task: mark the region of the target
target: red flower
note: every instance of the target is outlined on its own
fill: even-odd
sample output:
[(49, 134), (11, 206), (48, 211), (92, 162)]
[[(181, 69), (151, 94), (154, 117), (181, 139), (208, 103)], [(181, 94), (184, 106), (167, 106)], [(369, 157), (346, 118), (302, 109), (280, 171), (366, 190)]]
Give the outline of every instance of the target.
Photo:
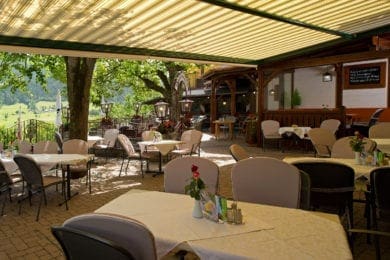
[(200, 173), (198, 172), (198, 168), (195, 164), (191, 166), (192, 176), (189, 181), (190, 181), (188, 185), (185, 186), (185, 193), (189, 195), (197, 200), (200, 200), (201, 195), (200, 195), (202, 190), (205, 189), (205, 184), (201, 178), (200, 177)]
[[(196, 172), (198, 170), (198, 166), (197, 166), (193, 164), (191, 168), (192, 173), (193, 172)], [(199, 173), (198, 172), (198, 174), (199, 174)]]
[(193, 178), (198, 179), (200, 174), (198, 173), (200, 172), (195, 172), (197, 171), (193, 172)]

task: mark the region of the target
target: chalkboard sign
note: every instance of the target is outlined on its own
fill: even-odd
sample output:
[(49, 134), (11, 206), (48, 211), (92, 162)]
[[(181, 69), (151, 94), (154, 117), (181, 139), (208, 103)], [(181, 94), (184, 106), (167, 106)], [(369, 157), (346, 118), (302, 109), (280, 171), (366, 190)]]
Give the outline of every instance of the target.
[(344, 67), (344, 88), (348, 89), (361, 88), (378, 88), (385, 87), (385, 71), (386, 63), (378, 63), (364, 64), (349, 66)]

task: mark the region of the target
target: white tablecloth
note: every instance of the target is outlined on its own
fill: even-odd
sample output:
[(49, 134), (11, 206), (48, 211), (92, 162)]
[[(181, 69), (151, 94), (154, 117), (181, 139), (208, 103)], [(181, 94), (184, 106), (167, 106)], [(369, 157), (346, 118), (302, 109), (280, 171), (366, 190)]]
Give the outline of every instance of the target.
[(278, 131), (280, 135), (284, 134), (285, 133), (294, 133), (299, 137), (302, 139), (304, 138), (307, 133), (311, 128), (312, 127), (280, 127)]
[(104, 140), (104, 138), (100, 136), (89, 136), (87, 137), (88, 147), (92, 148), (91, 147), (97, 142), (99, 142)]
[(242, 210), (245, 224), (241, 225), (220, 224), (204, 219), (196, 219), (191, 216), (193, 201), (188, 195), (132, 190), (100, 208), (95, 212), (104, 213), (113, 213), (136, 219), (144, 223), (151, 231), (155, 237), (158, 256), (160, 258), (167, 254), (172, 248), (190, 248), (202, 259), (246, 259), (250, 258), (267, 259), (352, 259), (351, 254), (343, 228), (338, 221), (333, 221), (311, 212), (293, 209), (239, 202), (238, 205)]
[(155, 142), (153, 141), (144, 141), (138, 142), (141, 152), (143, 152), (148, 149), (147, 148), (148, 146), (152, 146), (156, 147), (163, 156), (167, 154), (174, 149), (176, 145), (182, 143), (182, 141), (172, 140), (162, 140), (160, 141)]
[(333, 158), (326, 158), (306, 157), (287, 157), (282, 160), (288, 163), (295, 163), (303, 161), (303, 162), (308, 161), (323, 161), (341, 163), (349, 166), (354, 169), (355, 173), (355, 179), (362, 178), (360, 177), (365, 177), (369, 179), (370, 172), (374, 169), (378, 167), (376, 166), (368, 165), (356, 164), (355, 159)]
[(377, 144), (377, 148), (384, 153), (389, 154), (390, 154), (390, 138), (375, 138), (371, 140), (375, 141)]

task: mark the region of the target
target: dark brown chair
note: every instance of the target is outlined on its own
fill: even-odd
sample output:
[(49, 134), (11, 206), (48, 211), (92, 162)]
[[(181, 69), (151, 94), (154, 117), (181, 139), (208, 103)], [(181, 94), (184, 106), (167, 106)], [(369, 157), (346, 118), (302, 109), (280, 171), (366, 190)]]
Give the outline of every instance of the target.
[(357, 131), (361, 134), (366, 137), (368, 137), (369, 128), (372, 126), (376, 124), (381, 114), (385, 109), (383, 108), (379, 108), (372, 114), (369, 121), (367, 122), (355, 122), (351, 125), (351, 129), (352, 127), (353, 131)]
[(10, 201), (11, 199), (11, 192), (12, 188), (11, 183), (12, 183), (6, 171), (1, 171), (0, 169), (0, 198), (3, 194), (4, 195), (4, 199), (2, 205), (1, 214), (0, 216), (3, 216), (7, 197), (6, 195), (8, 194)]
[(23, 178), (26, 183), (26, 187), (28, 195), (27, 197), (23, 198), (23, 194), (19, 199), (19, 215), (21, 212), (22, 201), (27, 198), (28, 198), (31, 206), (31, 198), (33, 194), (37, 193), (41, 193), (39, 205), (36, 217), (36, 221), (38, 221), (42, 202), (42, 198), (47, 206), (47, 201), (46, 196), (45, 189), (58, 184), (62, 184), (62, 190), (63, 196), (65, 201), (66, 209), (68, 209), (66, 192), (65, 191), (65, 178), (54, 176), (43, 176), (41, 170), (41, 169), (33, 159), (25, 155), (19, 154), (14, 156), (14, 160), (18, 166)]
[(51, 228), (52, 233), (57, 240), (60, 244), (65, 255), (66, 259), (113, 259), (124, 260), (135, 259), (132, 254), (122, 247), (112, 241), (87, 232), (71, 228), (58, 226), (55, 226)]
[[(382, 168), (377, 168), (371, 171), (370, 176), (370, 189), (368, 193), (369, 202), (371, 215), (368, 224), (368, 229), (349, 229), (348, 232), (350, 237), (351, 247), (353, 249), (353, 239), (352, 234), (357, 233), (369, 234), (374, 236), (374, 240), (376, 252), (376, 259), (381, 259), (381, 254), (379, 241), (379, 237), (385, 236), (390, 238), (390, 233), (380, 229), (377, 221), (381, 221), (389, 223), (390, 221), (390, 167), (380, 167)], [(372, 230), (370, 220), (371, 218), (373, 228)]]
[(322, 162), (306, 162), (300, 162), (292, 164), (300, 170), (306, 172), (310, 178), (310, 209), (328, 212), (334, 212), (341, 216), (346, 215), (348, 223), (348, 228), (353, 227), (353, 195), (355, 179), (355, 173), (353, 169), (346, 165), (337, 163), (320, 161)]

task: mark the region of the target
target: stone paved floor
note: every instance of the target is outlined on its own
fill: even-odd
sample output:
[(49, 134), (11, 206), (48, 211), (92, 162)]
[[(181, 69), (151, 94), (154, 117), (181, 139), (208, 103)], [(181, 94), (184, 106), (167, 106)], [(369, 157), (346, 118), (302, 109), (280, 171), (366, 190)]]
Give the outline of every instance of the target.
[[(22, 214), (18, 216), (18, 207), (15, 197), (12, 203), (7, 203), (4, 216), (0, 217), (0, 259), (64, 259), (61, 251), (50, 231), (50, 226), (59, 225), (69, 218), (73, 216), (93, 211), (113, 199), (133, 188), (163, 191), (163, 175), (152, 177), (149, 173), (143, 178), (139, 175), (137, 163), (131, 164), (127, 174), (119, 177), (120, 159), (111, 158), (107, 163), (102, 159), (98, 159), (93, 168), (92, 193), (89, 194), (84, 182), (74, 181), (72, 187), (73, 191), (79, 190), (80, 194), (72, 198), (69, 202), (69, 210), (65, 211), (65, 206), (59, 207), (58, 203), (61, 198), (54, 189), (48, 191), (48, 205), (42, 207), (39, 222), (34, 221), (38, 202), (36, 197), (31, 208), (27, 202), (23, 203)], [(207, 135), (202, 144), (202, 151), (201, 155), (215, 161), (221, 168), (220, 181), (220, 194), (231, 198), (230, 170), (231, 166), (234, 162), (227, 149), (232, 142), (224, 140), (216, 141)], [(375, 259), (374, 247), (365, 243), (365, 238), (360, 236), (355, 243), (354, 259)], [(282, 159), (283, 157), (291, 155), (299, 155), (300, 151), (282, 153), (274, 149), (267, 150), (264, 154), (260, 148), (246, 146), (241, 138), (237, 138), (234, 142), (241, 144), (253, 155), (264, 155)], [(365, 222), (362, 211), (363, 205), (355, 205), (355, 226), (364, 228)], [(383, 259), (390, 259), (390, 239), (383, 239)], [(15, 187), (14, 196), (20, 191), (20, 187)], [(308, 156), (312, 154), (304, 154)]]

